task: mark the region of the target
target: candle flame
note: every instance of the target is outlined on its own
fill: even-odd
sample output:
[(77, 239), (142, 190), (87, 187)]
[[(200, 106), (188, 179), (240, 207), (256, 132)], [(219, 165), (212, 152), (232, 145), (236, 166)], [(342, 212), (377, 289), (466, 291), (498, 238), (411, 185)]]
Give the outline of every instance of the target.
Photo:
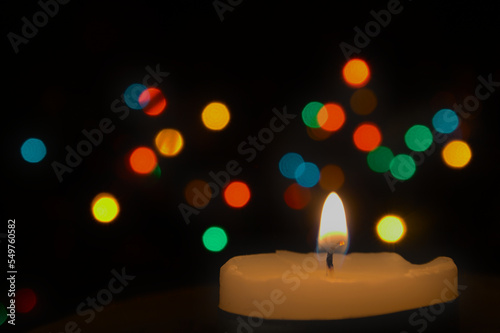
[(342, 201), (336, 192), (331, 192), (326, 199), (323, 207), (318, 237), (318, 242), (319, 248), (331, 253), (340, 247), (344, 247), (344, 253), (347, 246), (345, 246), (348, 242), (348, 232), (344, 207)]

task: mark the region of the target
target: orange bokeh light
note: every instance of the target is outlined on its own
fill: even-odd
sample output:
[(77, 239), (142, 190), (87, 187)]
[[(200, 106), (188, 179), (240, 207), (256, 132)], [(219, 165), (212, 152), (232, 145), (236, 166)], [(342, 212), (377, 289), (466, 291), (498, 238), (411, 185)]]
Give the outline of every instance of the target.
[(228, 205), (234, 208), (240, 208), (246, 205), (250, 198), (251, 194), (248, 185), (243, 182), (239, 181), (233, 181), (225, 188), (224, 193), (224, 199)]
[(343, 69), (343, 75), (345, 82), (349, 85), (353, 87), (358, 88), (365, 86), (368, 82), (370, 78), (370, 71), (368, 66), (366, 62), (360, 59), (350, 59), (346, 64)]
[(353, 136), (354, 143), (356, 147), (360, 150), (368, 152), (374, 149), (379, 146), (382, 140), (382, 136), (380, 131), (377, 126), (371, 123), (364, 123), (359, 126), (355, 129)]
[(341, 128), (345, 121), (345, 114), (343, 108), (339, 105), (335, 103), (327, 103), (322, 107), (318, 113), (317, 117), (319, 125), (323, 130), (330, 131), (335, 131)]
[(143, 111), (147, 114), (151, 116), (155, 116), (161, 114), (167, 106), (167, 101), (163, 94), (159, 89), (155, 88), (149, 88), (144, 90), (139, 97), (139, 104), (143, 107)]
[(300, 210), (307, 206), (311, 199), (311, 192), (309, 188), (303, 187), (296, 183), (293, 183), (285, 190), (284, 195), (284, 199), (286, 203), (290, 208)]
[(138, 147), (131, 154), (129, 159), (130, 165), (133, 171), (140, 174), (148, 174), (152, 172), (156, 168), (157, 164), (157, 158), (153, 150), (147, 147)]

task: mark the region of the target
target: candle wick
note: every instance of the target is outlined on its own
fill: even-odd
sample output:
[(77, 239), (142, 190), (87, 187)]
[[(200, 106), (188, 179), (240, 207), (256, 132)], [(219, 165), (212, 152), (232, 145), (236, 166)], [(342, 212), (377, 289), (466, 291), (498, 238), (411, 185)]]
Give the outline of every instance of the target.
[(334, 270), (333, 255), (336, 249), (341, 246), (345, 244), (345, 242), (344, 241), (340, 241), (333, 249), (331, 252), (327, 252), (326, 263), (328, 269), (327, 272), (327, 276), (329, 272), (333, 277)]
[(328, 269), (333, 270), (334, 265), (333, 264), (333, 252), (329, 252), (327, 253), (326, 262)]

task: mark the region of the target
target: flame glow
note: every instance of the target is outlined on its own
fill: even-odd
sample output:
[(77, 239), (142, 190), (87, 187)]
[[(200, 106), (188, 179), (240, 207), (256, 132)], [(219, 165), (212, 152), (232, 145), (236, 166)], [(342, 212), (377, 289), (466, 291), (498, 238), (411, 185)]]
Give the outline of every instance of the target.
[(319, 248), (328, 252), (345, 252), (347, 250), (348, 242), (348, 233), (345, 212), (343, 204), (337, 193), (331, 192), (326, 199), (323, 207), (319, 231), (318, 238), (318, 244)]

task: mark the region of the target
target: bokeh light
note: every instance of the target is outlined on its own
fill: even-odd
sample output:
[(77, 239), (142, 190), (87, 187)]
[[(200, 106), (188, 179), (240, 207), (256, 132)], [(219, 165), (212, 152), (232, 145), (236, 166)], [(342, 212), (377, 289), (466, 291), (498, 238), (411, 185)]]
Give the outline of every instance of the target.
[(354, 144), (359, 150), (368, 152), (374, 149), (379, 146), (382, 140), (382, 136), (380, 131), (376, 125), (371, 123), (363, 123), (356, 128), (353, 135)]
[(381, 240), (390, 243), (394, 243), (398, 241), (403, 237), (406, 232), (406, 227), (405, 223), (403, 219), (397, 216), (393, 215), (386, 215), (379, 220), (376, 227), (377, 233)]
[(459, 123), (459, 119), (457, 115), (453, 110), (449, 109), (441, 109), (433, 116), (432, 123), (436, 131), (447, 134), (452, 132), (458, 127)]
[(212, 102), (205, 107), (202, 113), (202, 119), (203, 123), (208, 129), (213, 130), (221, 130), (226, 127), (230, 120), (230, 113), (228, 109), (225, 104), (217, 102)]
[(317, 115), (317, 120), (318, 124), (323, 130), (330, 131), (336, 131), (341, 128), (345, 121), (345, 114), (343, 108), (339, 105), (335, 103), (327, 103), (320, 109)]
[(118, 215), (120, 211), (120, 207), (118, 202), (114, 196), (108, 193), (100, 193), (92, 200), (91, 207), (94, 218), (98, 221), (104, 223), (108, 223), (114, 220)]
[(390, 169), (390, 164), (394, 156), (392, 152), (388, 147), (383, 146), (379, 146), (367, 154), (367, 163), (370, 169), (375, 172), (382, 173), (386, 172)]
[(310, 127), (306, 127), (307, 133), (310, 138), (316, 141), (321, 141), (326, 139), (330, 137), (334, 132), (325, 130), (320, 127), (316, 128)]
[(345, 178), (343, 170), (337, 165), (330, 164), (323, 167), (320, 172), (320, 179), (319, 181), (320, 187), (327, 191), (336, 191), (341, 188), (344, 182)]
[(448, 142), (445, 146), (442, 151), (442, 157), (444, 161), (449, 167), (456, 168), (463, 168), (468, 164), (471, 159), (472, 155), (471, 149), (467, 143), (461, 140), (455, 140)]
[(157, 165), (157, 158), (154, 152), (150, 148), (146, 147), (137, 147), (131, 154), (129, 160), (132, 170), (139, 174), (148, 174), (154, 171)]
[(7, 310), (5, 306), (1, 303), (0, 304), (0, 326), (6, 321), (8, 317), (7, 316)]
[(411, 150), (419, 152), (427, 150), (431, 145), (433, 141), (433, 135), (430, 129), (423, 125), (413, 125), (406, 133), (404, 139), (406, 144)]
[(22, 144), (21, 149), (21, 154), (24, 160), (30, 163), (37, 163), (41, 161), (45, 157), (47, 152), (45, 144), (39, 139), (35, 138), (29, 138)]
[(304, 160), (301, 155), (291, 152), (286, 154), (280, 159), (279, 164), (279, 169), (282, 175), (287, 178), (291, 179), (295, 179), (295, 177), (296, 171), (299, 166), (304, 163)]
[(399, 154), (392, 159), (390, 163), (390, 170), (393, 177), (400, 180), (406, 180), (411, 178), (414, 174), (416, 170), (416, 166), (415, 162), (412, 157), (406, 154)]
[(202, 241), (206, 249), (213, 252), (218, 252), (224, 249), (228, 242), (228, 238), (226, 233), (221, 227), (213, 226), (205, 231), (202, 237)]
[(362, 88), (356, 90), (352, 95), (350, 99), (350, 105), (353, 112), (360, 115), (368, 115), (374, 111), (378, 103), (377, 98), (375, 94), (371, 89), (366, 88)]
[(37, 298), (33, 290), (29, 288), (22, 288), (16, 291), (16, 311), (20, 313), (27, 313), (31, 311), (35, 306), (37, 302)]
[(226, 203), (231, 207), (236, 208), (240, 208), (246, 205), (250, 199), (251, 194), (248, 185), (243, 182), (239, 181), (234, 181), (227, 185), (224, 191), (224, 198)]
[(345, 82), (349, 85), (353, 87), (359, 88), (365, 86), (368, 82), (370, 78), (370, 71), (368, 66), (366, 62), (360, 59), (350, 59), (346, 64), (343, 69), (343, 75)]
[[(141, 84), (136, 83), (131, 85), (126, 89), (123, 98), (124, 96), (124, 101), (128, 107), (132, 109), (139, 110), (143, 108), (143, 107), (139, 102), (139, 98), (141, 95), (147, 88), (146, 86)], [(145, 102), (144, 100), (143, 103)]]
[(187, 184), (185, 188), (184, 194), (187, 202), (192, 206), (196, 208), (203, 208), (208, 205), (212, 196), (212, 191), (208, 183), (202, 180), (194, 179)]
[(160, 165), (159, 167), (158, 163), (154, 169), (151, 174), (157, 178), (161, 178), (162, 171), (161, 170)]
[(183, 137), (179, 131), (174, 129), (163, 129), (156, 135), (155, 139), (155, 143), (158, 150), (162, 155), (172, 157), (170, 156), (175, 156), (179, 154), (183, 147), (184, 143)]
[(303, 108), (302, 113), (302, 119), (305, 125), (312, 128), (318, 128), (321, 126), (318, 122), (318, 115), (320, 111), (324, 106), (325, 105), (319, 102), (313, 101), (311, 102), (310, 102)]
[(301, 163), (297, 168), (295, 172), (295, 178), (298, 184), (304, 187), (313, 187), (319, 182), (320, 174), (319, 168), (313, 163), (309, 162)]
[(142, 92), (139, 97), (139, 103), (142, 107), (143, 111), (148, 115), (153, 116), (157, 116), (163, 112), (167, 105), (167, 101), (163, 94), (159, 89), (155, 88), (148, 88)]
[(289, 185), (287, 189), (285, 190), (284, 195), (284, 201), (290, 208), (298, 210), (305, 208), (311, 199), (311, 192), (309, 188), (303, 187), (296, 183), (292, 183), (294, 184)]

